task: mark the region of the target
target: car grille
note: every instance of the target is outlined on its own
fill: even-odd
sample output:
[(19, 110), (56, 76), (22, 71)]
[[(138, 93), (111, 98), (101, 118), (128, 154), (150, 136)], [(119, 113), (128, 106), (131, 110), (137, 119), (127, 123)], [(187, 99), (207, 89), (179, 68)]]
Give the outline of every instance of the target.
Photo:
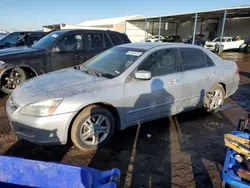
[(7, 105), (14, 111), (16, 111), (17, 110), (19, 106), (14, 102), (11, 96), (10, 96), (7, 102)]

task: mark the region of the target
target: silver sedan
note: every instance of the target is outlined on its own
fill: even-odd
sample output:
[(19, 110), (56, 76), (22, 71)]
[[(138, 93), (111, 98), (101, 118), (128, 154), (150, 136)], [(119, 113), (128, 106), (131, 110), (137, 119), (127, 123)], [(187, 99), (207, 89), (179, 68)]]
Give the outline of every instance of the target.
[(80, 149), (94, 149), (108, 142), (116, 129), (122, 130), (136, 124), (194, 109), (204, 107), (209, 112), (217, 112), (222, 105), (225, 98), (236, 92), (239, 84), (239, 75), (237, 66), (235, 62), (223, 60), (208, 50), (195, 46), (183, 44), (153, 43), (133, 43), (115, 47), (98, 55), (79, 66), (62, 70), (37, 77), (23, 83), (12, 93), (7, 102), (6, 108), (11, 127), (17, 136), (34, 143), (43, 144), (65, 144), (70, 138)]

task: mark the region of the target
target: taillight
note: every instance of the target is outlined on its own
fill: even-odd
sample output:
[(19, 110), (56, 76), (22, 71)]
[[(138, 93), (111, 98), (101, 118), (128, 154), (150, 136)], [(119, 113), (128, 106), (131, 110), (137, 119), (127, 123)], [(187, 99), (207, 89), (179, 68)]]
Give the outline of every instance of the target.
[(235, 74), (238, 75), (239, 74), (239, 70), (237, 66)]

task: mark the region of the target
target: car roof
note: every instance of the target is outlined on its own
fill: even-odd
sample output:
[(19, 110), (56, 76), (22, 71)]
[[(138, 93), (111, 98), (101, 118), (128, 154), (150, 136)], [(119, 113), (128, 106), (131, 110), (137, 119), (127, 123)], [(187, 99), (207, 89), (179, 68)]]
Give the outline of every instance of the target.
[(14, 33), (47, 33), (43, 31), (14, 31), (16, 32), (11, 32)]
[(67, 33), (79, 31), (90, 32), (90, 33), (93, 32), (99, 32), (112, 33), (123, 34), (121, 33), (116, 31), (104, 30), (97, 30), (99, 29), (95, 30), (83, 29), (62, 29), (64, 30), (59, 30), (51, 31), (51, 33), (56, 32), (60, 32), (64, 33), (62, 32)]
[(140, 42), (136, 43), (129, 43), (117, 46), (120, 47), (133, 48), (145, 50), (149, 50), (156, 47), (166, 46), (167, 47), (183, 47), (194, 48), (198, 48), (198, 46), (189, 44), (176, 43), (160, 42)]

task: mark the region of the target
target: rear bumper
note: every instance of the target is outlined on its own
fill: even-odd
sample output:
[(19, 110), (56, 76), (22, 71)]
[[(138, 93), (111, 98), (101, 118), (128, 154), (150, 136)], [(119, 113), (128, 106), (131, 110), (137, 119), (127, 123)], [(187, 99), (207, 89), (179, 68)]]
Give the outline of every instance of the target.
[(14, 133), (19, 137), (30, 142), (40, 144), (47, 144), (51, 145), (58, 144), (67, 144), (69, 126), (72, 120), (76, 113), (76, 112), (69, 113), (44, 117), (38, 117), (23, 115), (19, 113), (20, 109), (16, 109), (14, 110), (8, 105), (6, 105), (6, 109), (11, 128)]

